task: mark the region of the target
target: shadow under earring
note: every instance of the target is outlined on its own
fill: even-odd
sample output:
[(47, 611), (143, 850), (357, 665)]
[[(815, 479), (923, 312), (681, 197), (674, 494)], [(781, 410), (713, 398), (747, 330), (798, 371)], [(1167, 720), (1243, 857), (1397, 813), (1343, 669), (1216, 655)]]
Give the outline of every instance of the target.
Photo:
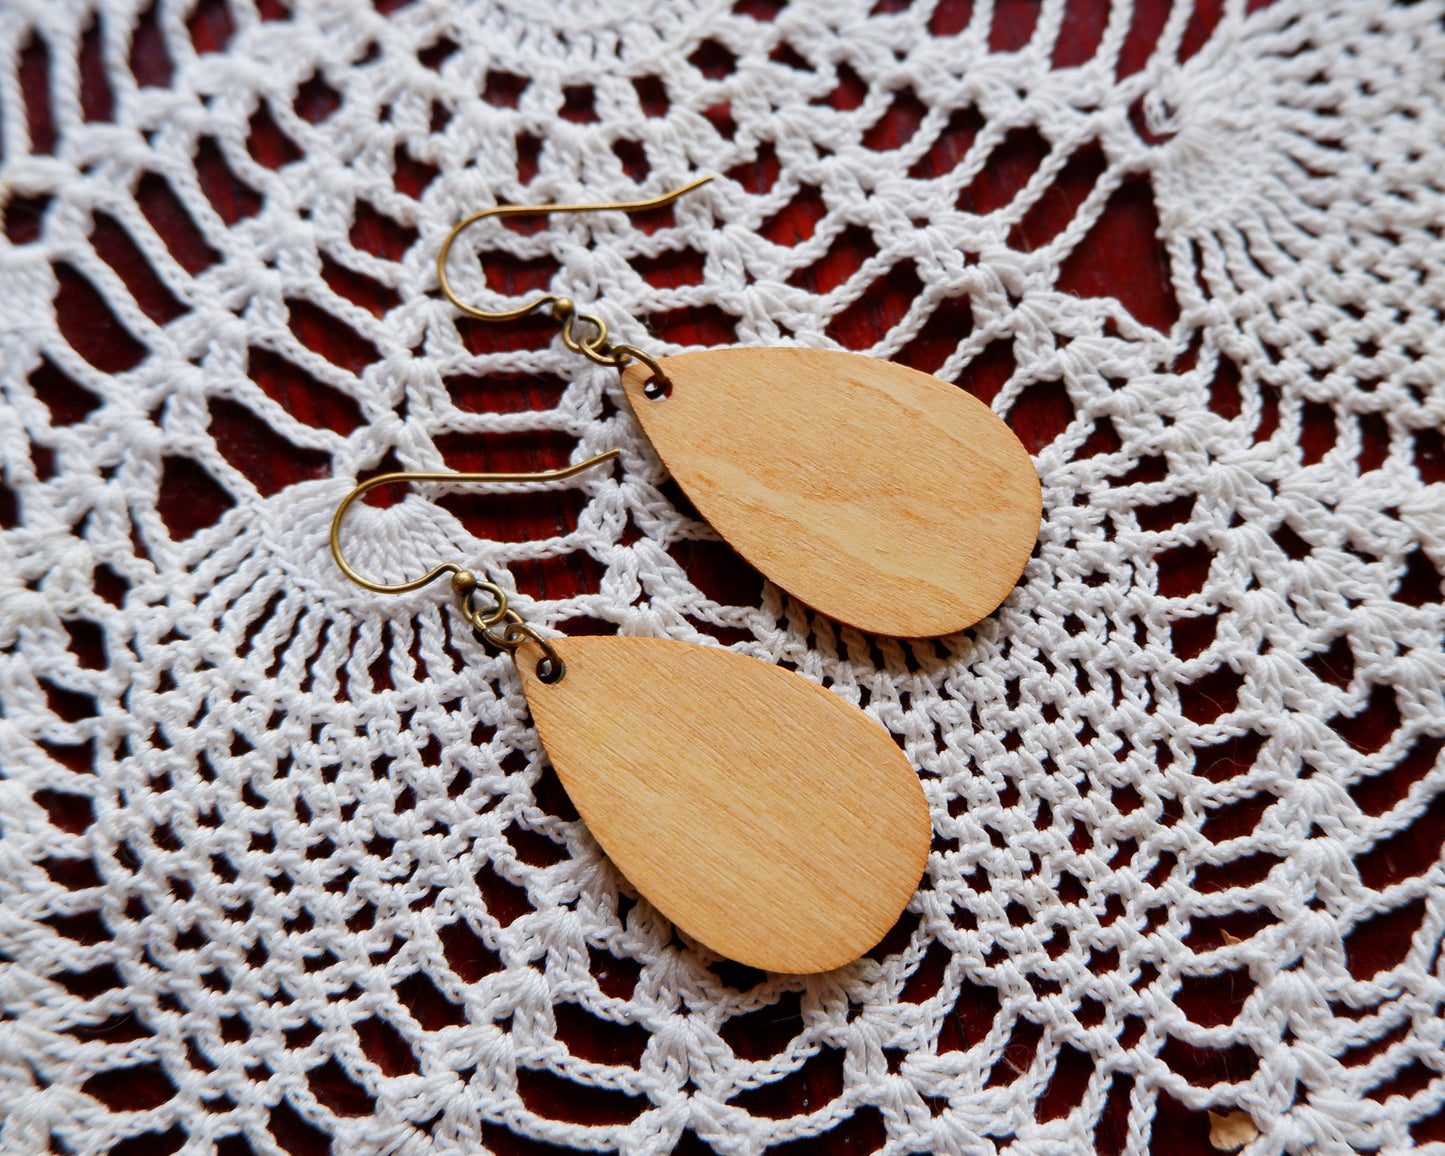
[(454, 227), (438, 254), (439, 287), (455, 307), (476, 320), (506, 323), (545, 306), (560, 323), (564, 345), (596, 363), (618, 368), (626, 395), (660, 458), (704, 518), (750, 563), (790, 593), (832, 618), (866, 631), (901, 637), (936, 637), (961, 630), (992, 612), (1015, 586), (1037, 540), (1042, 508), (1040, 483), (1028, 452), (1000, 418), (965, 390), (908, 367), (859, 354), (791, 347), (719, 349), (657, 359), (632, 345), (609, 342), (606, 324), (564, 297), (547, 293), (511, 310), (488, 312), (464, 302), (453, 292), (446, 269), (451, 246), (461, 232), (489, 217), (613, 211), (634, 212), (666, 205), (712, 178), (705, 177), (653, 199), (612, 204), (500, 206), (474, 213)]
[(618, 637), (544, 638), (509, 606), (504, 591), (453, 562), (442, 563), (415, 580), (388, 585), (367, 580), (347, 563), (340, 543), (346, 510), (371, 488), (394, 483), (508, 483), (564, 480), (618, 455), (615, 449), (565, 469), (538, 474), (390, 473), (357, 485), (339, 505), (331, 525), (331, 553), (346, 577), (371, 592), (404, 594), (448, 574), (465, 620), (491, 645), (512, 653), (536, 727), (556, 772), (593, 835), (631, 884), (678, 927), (721, 955), (764, 970), (810, 974), (855, 960), (891, 929), (919, 883), (930, 847), (931, 827), (925, 795), (908, 761), (885, 730), (862, 711), (799, 675), (730, 650), (670, 640)]

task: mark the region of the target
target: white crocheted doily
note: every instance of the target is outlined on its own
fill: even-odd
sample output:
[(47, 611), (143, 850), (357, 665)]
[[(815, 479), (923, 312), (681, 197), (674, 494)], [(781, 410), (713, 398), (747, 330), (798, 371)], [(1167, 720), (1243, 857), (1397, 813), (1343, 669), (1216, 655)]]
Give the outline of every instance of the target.
[[(1117, 0), (1080, 53), (1075, 4), (1044, 0), (1026, 45), (998, 44), (989, 0), (952, 25), (933, 5), (846, 0), (519, 3), (226, 0), (229, 42), (198, 54), (187, 0), (12, 0), (0, 7), (6, 242), (0, 243), (0, 521), (0, 1147), (7, 1151), (245, 1153), (540, 1152), (539, 1142), (590, 1151), (1035, 1153), (1198, 1150), (1213, 1110), (1261, 1152), (1397, 1151), (1445, 1137), (1441, 998), (1445, 509), (1445, 37), (1442, 4), (1304, 0), (1255, 5), (1178, 5), (1141, 68), (1120, 68), (1137, 14)], [(924, 884), (890, 940), (850, 968), (806, 979), (748, 974), (685, 942), (627, 888), (555, 788), (511, 667), (463, 632), (441, 589), (387, 599), (350, 588), (326, 556), (328, 519), (359, 470), (445, 467), (438, 438), (550, 430), (580, 457), (620, 445), (613, 475), (578, 478), (576, 528), (543, 542), (481, 543), (429, 492), (356, 516), (358, 557), (377, 574), (460, 553), (489, 568), (575, 556), (600, 575), (592, 595), (515, 600), (530, 622), (600, 619), (622, 631), (730, 645), (824, 683), (895, 733), (924, 781), (936, 834)], [(1061, 415), (1035, 453), (1046, 503), (1039, 549), (1008, 603), (971, 633), (920, 646), (843, 631), (767, 586), (758, 605), (719, 605), (690, 580), (679, 551), (711, 533), (678, 509), (615, 381), (559, 345), (473, 354), (434, 284), (436, 248), (461, 214), (500, 201), (627, 199), (717, 172), (651, 233), (617, 215), (554, 219), (538, 232), (477, 231), (471, 250), (556, 265), (551, 285), (602, 314), (621, 339), (676, 353), (659, 319), (685, 309), (741, 344), (835, 345), (831, 323), (891, 271), (911, 266), (918, 290), (871, 356), (903, 356), (944, 332), (950, 354), (922, 367), (968, 386), (979, 359), (1012, 367), (992, 406)], [(1178, 309), (1131, 315), (1128, 285), (1094, 296), (1071, 292), (1111, 205), (1157, 213), (1152, 272)], [(550, 408), (489, 413), (447, 383), (506, 374), (556, 377)], [(304, 343), (309, 324), (348, 326), (376, 356), (338, 366)], [(1063, 231), (1041, 238), (1030, 213), (1083, 171), (1092, 182)], [(87, 355), (97, 335), (63, 322), (79, 308), (129, 334), (135, 356)], [(1003, 203), (990, 203), (991, 158), (1033, 151), (1035, 169)], [(874, 253), (826, 289), (806, 272), (865, 233)], [(692, 254), (694, 283), (658, 288), (636, 271), (670, 250)], [(182, 264), (154, 222), (178, 209), (210, 256)], [(767, 223), (800, 198), (817, 211), (811, 236), (780, 244)], [(907, 144), (880, 153), (869, 131), (895, 108), (918, 120)], [(289, 445), (299, 482), (256, 470), (246, 444)], [(169, 86), (138, 86), (129, 61), (157, 48), (169, 58)], [(103, 250), (137, 247), (155, 277), (128, 285)], [(24, 71), (40, 67), (52, 94), (46, 120), (22, 98)], [(384, 304), (375, 312), (332, 288), (338, 266)], [(501, 301), (472, 263), (457, 288), (476, 301)], [(380, 254), (352, 243), (360, 220), (397, 241)], [(109, 92), (85, 91), (83, 54), (99, 54)], [(218, 164), (253, 194), (216, 195)], [(826, 100), (845, 81), (863, 94), (848, 109)], [(180, 482), (215, 499), (175, 508)]]

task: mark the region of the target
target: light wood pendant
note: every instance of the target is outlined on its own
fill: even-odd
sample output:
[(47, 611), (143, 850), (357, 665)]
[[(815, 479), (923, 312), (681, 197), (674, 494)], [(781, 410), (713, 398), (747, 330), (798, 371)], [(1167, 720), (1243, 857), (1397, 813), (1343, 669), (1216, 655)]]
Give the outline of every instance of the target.
[(724, 956), (763, 970), (809, 974), (849, 963), (878, 942), (894, 924), (918, 885), (930, 846), (931, 828), (926, 800), (913, 769), (886, 731), (859, 709), (798, 675), (726, 649), (648, 638), (581, 637), (552, 640), (565, 666), (565, 676), (549, 684), (537, 674), (542, 649), (530, 642), (515, 655), (535, 724), (559, 777), (593, 835), (633, 886), (681, 929)]
[(858, 354), (795, 348), (749, 348), (704, 351), (660, 359), (672, 390), (656, 400), (645, 393), (650, 369), (637, 363), (623, 371), (622, 384), (650, 441), (699, 512), (747, 560), (793, 595), (829, 616), (863, 630), (900, 637), (933, 637), (956, 632), (992, 612), (1016, 584), (1038, 537), (1041, 512), (1041, 486), (1028, 452), (998, 416), (964, 390), (908, 367)]

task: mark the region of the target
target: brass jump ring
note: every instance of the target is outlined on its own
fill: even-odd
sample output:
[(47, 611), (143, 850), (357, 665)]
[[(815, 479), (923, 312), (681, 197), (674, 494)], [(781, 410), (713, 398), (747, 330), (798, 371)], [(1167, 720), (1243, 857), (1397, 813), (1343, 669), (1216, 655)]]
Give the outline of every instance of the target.
[[(603, 320), (593, 315), (579, 312), (572, 312), (565, 319), (561, 333), (561, 338), (565, 346), (573, 352), (582, 354), (595, 361), (600, 356), (610, 356), (612, 350), (607, 344), (608, 328)], [(590, 340), (579, 337), (573, 329), (578, 320), (592, 325), (597, 332)]]
[(508, 610), (505, 617), (505, 626), (500, 633), (490, 627), (480, 631), (483, 639), (498, 649), (513, 653), (529, 640), (537, 643), (543, 652), (547, 670), (543, 671), (539, 662), (538, 673), (544, 682), (554, 683), (562, 678), (565, 672), (565, 664), (552, 642), (540, 636), (532, 626), (524, 621), (513, 610)]
[[(479, 581), (473, 590), (468, 592), (465, 596), (462, 607), (463, 614), (467, 621), (476, 629), (485, 631), (503, 620), (509, 613), (508, 601), (505, 592), (495, 584), (487, 581)], [(494, 599), (495, 606), (484, 614), (475, 607), (474, 599), (477, 589)]]
[[(672, 383), (655, 359), (637, 347), (627, 344), (619, 344), (612, 347), (612, 351), (619, 359), (618, 365), (625, 365), (629, 359), (639, 361), (651, 370), (651, 375), (643, 390), (652, 401), (666, 395)], [(663, 388), (655, 390), (651, 388), (654, 379), (661, 384)]]

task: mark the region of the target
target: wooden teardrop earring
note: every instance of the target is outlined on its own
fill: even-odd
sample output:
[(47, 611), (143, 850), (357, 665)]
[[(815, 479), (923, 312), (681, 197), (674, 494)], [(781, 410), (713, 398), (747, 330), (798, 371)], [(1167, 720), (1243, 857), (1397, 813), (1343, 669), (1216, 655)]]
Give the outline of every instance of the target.
[(393, 483), (508, 483), (564, 480), (618, 455), (613, 450), (567, 468), (543, 473), (388, 473), (357, 485), (340, 504), (331, 524), (330, 549), (343, 574), (368, 591), (403, 594), (448, 574), (463, 617), (488, 643), (513, 655), (539, 735), (564, 786), (593, 835), (634, 887), (679, 927), (721, 955), (764, 970), (805, 974), (842, 966), (875, 945), (896, 921), (921, 879), (932, 836), (927, 804), (913, 769), (885, 730), (862, 711), (799, 675), (729, 650), (670, 640), (605, 636), (545, 639), (510, 607), (503, 589), (448, 561), (415, 580), (388, 585), (367, 580), (347, 563), (341, 547), (341, 526), (348, 507), (372, 488)]
[(457, 309), (478, 321), (507, 322), (548, 306), (568, 349), (620, 371), (623, 388), (655, 450), (699, 511), (731, 546), (778, 585), (830, 617), (869, 632), (904, 637), (935, 637), (955, 632), (992, 613), (1015, 585), (1038, 538), (1042, 488), (1028, 453), (998, 415), (962, 389), (916, 370), (859, 354), (789, 347), (718, 349), (657, 359), (629, 344), (610, 343), (605, 323), (557, 294), (547, 293), (510, 310), (488, 312), (460, 300), (450, 285), (446, 263), (457, 235), (486, 218), (605, 211), (635, 212), (663, 206), (712, 179), (705, 177), (653, 199), (611, 204), (497, 206), (473, 214), (456, 225), (438, 253), (439, 288)]

